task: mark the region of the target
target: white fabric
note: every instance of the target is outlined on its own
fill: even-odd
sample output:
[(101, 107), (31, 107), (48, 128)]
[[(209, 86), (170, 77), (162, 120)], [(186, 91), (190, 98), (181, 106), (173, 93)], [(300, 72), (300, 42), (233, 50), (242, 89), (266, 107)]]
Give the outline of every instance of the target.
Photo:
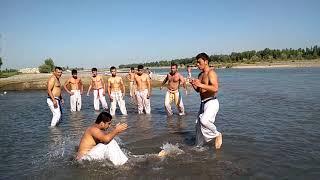
[(184, 109), (183, 100), (182, 102), (182, 97), (179, 91), (178, 90), (174, 92), (167, 91), (165, 97), (165, 107), (168, 114), (168, 115), (172, 115), (173, 114), (172, 112), (171, 103), (174, 102), (175, 102), (176, 106), (179, 110), (179, 114), (182, 115), (184, 115), (185, 114)]
[(98, 111), (99, 111), (100, 107), (99, 108), (99, 104), (100, 106), (99, 99), (102, 105), (103, 109), (107, 110), (108, 109), (108, 105), (106, 101), (105, 96), (103, 94), (104, 89), (102, 87), (101, 89), (95, 90), (93, 90), (94, 98), (94, 109)]
[(138, 106), (138, 113), (141, 114), (143, 113), (143, 110), (145, 110), (146, 114), (150, 114), (151, 110), (150, 105), (150, 99), (147, 98), (148, 93), (148, 89), (146, 89), (142, 91), (136, 91), (136, 95)]
[(100, 143), (98, 144), (94, 147), (85, 155), (80, 159), (83, 160), (90, 160), (88, 161), (97, 160), (110, 160), (115, 166), (119, 166), (124, 164), (126, 163), (128, 159), (124, 153), (122, 151), (119, 146), (117, 142), (113, 139), (107, 144)]
[(53, 103), (51, 99), (52, 98), (47, 98), (47, 103), (52, 113), (51, 127), (56, 126), (59, 121), (60, 121), (61, 115), (61, 105), (59, 101), (60, 100), (55, 99), (57, 102), (57, 108), (55, 108)]
[(214, 99), (210, 100), (205, 103), (202, 100), (199, 113), (199, 118), (197, 119), (196, 126), (196, 145), (198, 146), (202, 146), (205, 140), (207, 142), (220, 135), (220, 132), (218, 132), (216, 127), (214, 124), (216, 115), (217, 115), (219, 108), (219, 102), (217, 99)]
[(134, 82), (132, 81), (130, 81), (129, 85), (130, 83), (130, 96), (134, 96)]
[(74, 93), (74, 94), (70, 96), (70, 102), (71, 112), (80, 111), (81, 109), (82, 104), (81, 99), (81, 97), (80, 90), (72, 90), (70, 91)]
[(116, 104), (118, 103), (120, 110), (123, 115), (127, 115), (127, 109), (126, 111), (125, 101), (122, 96), (122, 92), (120, 91), (115, 91), (111, 92), (110, 96), (111, 96), (113, 100), (111, 101), (110, 112), (110, 113), (112, 116), (115, 115), (116, 108)]

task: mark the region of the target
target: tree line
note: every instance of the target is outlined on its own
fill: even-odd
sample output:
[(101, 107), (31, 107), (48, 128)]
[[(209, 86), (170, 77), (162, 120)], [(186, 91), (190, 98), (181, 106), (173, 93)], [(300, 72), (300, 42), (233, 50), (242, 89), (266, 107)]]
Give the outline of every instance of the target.
[[(310, 48), (306, 47), (305, 49), (301, 48), (297, 49), (288, 48), (280, 50), (278, 49), (273, 49), (265, 48), (264, 50), (256, 51), (255, 50), (239, 52), (233, 52), (227, 55), (223, 54), (217, 55), (210, 55), (210, 64), (221, 64), (236, 63), (240, 63), (253, 64), (257, 62), (271, 62), (275, 60), (277, 61), (294, 60), (307, 60), (316, 59), (320, 57), (320, 47), (316, 46), (311, 46)], [(175, 63), (181, 66), (194, 65), (195, 61), (195, 56), (190, 58), (176, 59), (170, 60), (166, 60), (143, 63), (140, 63), (145, 66), (151, 67), (170, 66), (171, 63)], [(124, 68), (137, 67), (138, 63), (134, 63), (132, 64), (125, 64), (119, 65), (119, 68)]]

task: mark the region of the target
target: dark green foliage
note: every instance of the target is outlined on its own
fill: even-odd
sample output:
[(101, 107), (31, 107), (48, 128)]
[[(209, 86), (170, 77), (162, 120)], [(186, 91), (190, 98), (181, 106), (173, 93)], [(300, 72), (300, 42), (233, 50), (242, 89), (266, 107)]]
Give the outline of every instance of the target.
[[(214, 63), (218, 64), (221, 63), (229, 65), (233, 63), (240, 63), (253, 64), (257, 62), (269, 62), (271, 63), (275, 61), (290, 60), (304, 60), (315, 59), (320, 57), (320, 47), (314, 46), (309, 48), (303, 49), (302, 48), (296, 49), (281, 49), (283, 50), (275, 49), (271, 49), (267, 48), (263, 50), (258, 51), (254, 51), (256, 50), (240, 52), (242, 53), (233, 52), (229, 55), (210, 55), (210, 63)], [(195, 65), (195, 57), (190, 58), (178, 59), (163, 61), (159, 61), (144, 63), (142, 65), (150, 67), (170, 66), (171, 62), (173, 62), (181, 66), (191, 65)], [(136, 67), (139, 65), (136, 63), (132, 64), (119, 65), (119, 68), (125, 68)]]
[(48, 60), (47, 58), (44, 62), (44, 64), (40, 65), (39, 68), (39, 72), (42, 73), (49, 73), (53, 71), (55, 66), (54, 67), (54, 63), (52, 59), (50, 57)]

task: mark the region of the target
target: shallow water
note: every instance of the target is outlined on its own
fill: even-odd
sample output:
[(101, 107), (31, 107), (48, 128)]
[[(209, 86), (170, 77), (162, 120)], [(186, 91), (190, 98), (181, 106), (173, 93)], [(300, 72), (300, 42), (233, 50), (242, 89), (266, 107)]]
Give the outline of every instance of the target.
[[(317, 179), (320, 174), (320, 145), (317, 141), (320, 137), (320, 68), (290, 68), (286, 69), (228, 69), (218, 70), (220, 85), (219, 99), (220, 107), (216, 122), (219, 131), (224, 132), (222, 150), (216, 151), (210, 143), (200, 150), (193, 147), (195, 134), (194, 123), (199, 105), (199, 97), (195, 92), (183, 97), (187, 115), (182, 117), (176, 115), (168, 118), (163, 108), (164, 90), (154, 89), (151, 100), (152, 112), (151, 116), (137, 115), (135, 107), (127, 96), (126, 99), (129, 116), (125, 117), (119, 115), (114, 118), (115, 122), (128, 122), (129, 130), (119, 136), (120, 145), (131, 159), (127, 164), (119, 168), (111, 166), (109, 162), (87, 162), (80, 164), (73, 160), (80, 139), (86, 127), (94, 121), (98, 114), (93, 111), (92, 97), (83, 96), (83, 107), (81, 112), (75, 113), (69, 113), (69, 102), (67, 96), (62, 120), (58, 127), (50, 128), (51, 113), (46, 103), (46, 91), (28, 91), (20, 92), (10, 91), (5, 95), (0, 95), (0, 138), (1, 150), (0, 179), (87, 179), (91, 178), (108, 179), (193, 179), (197, 178), (206, 179)], [(171, 153), (168, 157), (160, 159), (154, 155), (160, 151), (164, 143)]]

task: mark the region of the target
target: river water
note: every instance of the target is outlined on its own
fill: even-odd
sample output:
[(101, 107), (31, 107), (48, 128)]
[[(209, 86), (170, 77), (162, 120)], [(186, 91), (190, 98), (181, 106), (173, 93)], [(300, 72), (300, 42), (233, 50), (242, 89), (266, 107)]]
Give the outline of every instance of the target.
[[(64, 108), (63, 118), (58, 127), (50, 128), (51, 113), (46, 103), (46, 91), (8, 91), (6, 95), (0, 95), (0, 138), (1, 149), (0, 179), (153, 179), (318, 179), (320, 172), (320, 68), (284, 68), (282, 69), (228, 69), (218, 70), (220, 89), (218, 97), (220, 104), (220, 110), (216, 119), (216, 126), (223, 134), (223, 144), (221, 150), (216, 151), (210, 143), (202, 148), (194, 148), (195, 132), (195, 121), (200, 102), (198, 94), (192, 91), (183, 97), (187, 114), (181, 117), (176, 115), (167, 118), (163, 104), (165, 91), (154, 87), (151, 99), (152, 112), (151, 116), (137, 115), (137, 109), (127, 96), (126, 101), (129, 116), (125, 117), (118, 115), (114, 117), (114, 122), (127, 122), (130, 128), (116, 139), (130, 159), (128, 163), (121, 167), (113, 167), (108, 161), (79, 163), (73, 160), (80, 139), (86, 127), (93, 123), (99, 113), (93, 111), (93, 97), (83, 96), (83, 107), (81, 112), (71, 114), (68, 97), (65, 95), (66, 102)], [(164, 144), (171, 154), (167, 157), (160, 159), (155, 156)]]

